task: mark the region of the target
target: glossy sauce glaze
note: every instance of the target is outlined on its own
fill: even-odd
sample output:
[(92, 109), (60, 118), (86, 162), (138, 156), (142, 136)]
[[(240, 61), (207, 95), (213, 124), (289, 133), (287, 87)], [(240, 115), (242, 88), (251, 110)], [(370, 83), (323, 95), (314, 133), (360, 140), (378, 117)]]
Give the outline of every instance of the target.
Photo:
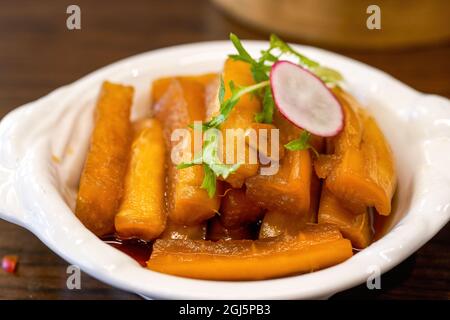
[[(137, 239), (122, 239), (115, 234), (107, 236), (101, 238), (104, 242), (126, 254), (138, 262), (141, 266), (145, 267), (146, 263), (149, 259), (152, 252), (153, 242), (148, 242)], [(377, 214), (371, 214), (372, 227), (373, 233), (374, 231), (373, 241), (377, 241), (387, 233), (390, 225), (391, 225), (392, 215), (388, 216), (381, 216)], [(252, 225), (251, 231), (252, 235), (252, 239), (256, 240), (259, 232), (260, 223)], [(353, 248), (355, 254), (362, 250)]]
[(145, 267), (147, 262), (150, 257), (152, 250), (152, 242), (148, 242), (137, 239), (122, 239), (116, 235), (110, 235), (101, 238), (104, 242), (121, 251), (137, 261), (140, 265)]

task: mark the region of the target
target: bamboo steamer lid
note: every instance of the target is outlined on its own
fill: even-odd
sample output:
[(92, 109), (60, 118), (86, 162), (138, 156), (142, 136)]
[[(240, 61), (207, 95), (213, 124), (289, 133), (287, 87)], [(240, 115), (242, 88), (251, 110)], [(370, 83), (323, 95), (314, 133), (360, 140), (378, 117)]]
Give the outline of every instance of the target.
[[(446, 41), (450, 40), (450, 0), (379, 0), (375, 1), (359, 0), (212, 0), (227, 13), (244, 23), (265, 31), (276, 33), (281, 36), (306, 41), (315, 44), (338, 47), (363, 48), (383, 48), (402, 47), (420, 45)], [(365, 24), (370, 14), (366, 13), (367, 7), (373, 4), (379, 5), (381, 12), (381, 30), (369, 30)]]

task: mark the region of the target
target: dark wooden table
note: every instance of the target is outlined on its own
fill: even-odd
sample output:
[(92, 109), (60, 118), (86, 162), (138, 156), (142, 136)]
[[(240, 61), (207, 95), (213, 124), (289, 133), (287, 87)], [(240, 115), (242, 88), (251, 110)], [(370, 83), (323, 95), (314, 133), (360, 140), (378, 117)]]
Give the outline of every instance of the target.
[[(211, 40), (226, 39), (230, 30), (243, 38), (266, 39), (267, 35), (238, 24), (227, 18), (207, 1), (182, 0), (172, 1), (163, 0), (157, 1), (144, 0), (132, 1), (76, 1), (82, 12), (82, 30), (68, 31), (66, 27), (66, 8), (72, 1), (0, 0), (0, 117), (16, 107), (40, 97), (58, 87), (69, 83), (98, 68), (125, 57), (157, 48), (184, 43)], [(12, 275), (0, 270), (0, 299), (138, 299), (135, 295), (112, 288), (84, 274), (82, 278), (82, 290), (66, 290), (67, 263), (54, 254), (29, 232), (17, 226), (0, 221), (0, 257), (7, 254), (15, 254), (20, 256), (20, 265), (17, 275)], [(369, 291), (363, 286), (338, 294), (335, 298), (347, 299), (352, 298), (396, 299), (403, 298), (450, 299), (450, 228), (448, 224), (443, 230), (415, 254), (400, 265), (382, 277), (382, 290)], [(389, 51), (372, 52), (331, 49), (384, 70), (418, 90), (450, 97), (450, 42), (428, 47)]]

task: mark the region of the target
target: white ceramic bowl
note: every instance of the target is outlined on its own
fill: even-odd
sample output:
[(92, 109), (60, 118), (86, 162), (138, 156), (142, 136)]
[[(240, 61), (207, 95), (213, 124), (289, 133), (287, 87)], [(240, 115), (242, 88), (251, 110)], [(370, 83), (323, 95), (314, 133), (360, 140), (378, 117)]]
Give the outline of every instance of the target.
[[(111, 285), (152, 298), (261, 299), (326, 298), (338, 292), (365, 282), (371, 266), (378, 266), (382, 272), (386, 272), (409, 256), (431, 238), (448, 222), (450, 215), (450, 105), (449, 99), (419, 93), (382, 72), (350, 59), (328, 52), (310, 47), (297, 46), (299, 50), (318, 61), (341, 71), (346, 79), (346, 86), (376, 117), (394, 152), (399, 180), (394, 213), (396, 219), (389, 233), (381, 239), (343, 263), (314, 273), (264, 281), (223, 282), (186, 279), (153, 272), (141, 267), (132, 258), (102, 242), (82, 225), (73, 213), (77, 185), (86, 151), (91, 128), (93, 109), (102, 80), (110, 80), (134, 85), (136, 89), (134, 117), (143, 114), (148, 108), (150, 82), (154, 79), (164, 75), (200, 73), (220, 70), (226, 55), (234, 51), (229, 42), (207, 42), (158, 50), (131, 57), (101, 69), (36, 101), (20, 107), (5, 117), (0, 124), (0, 217), (25, 227), (35, 234), (53, 251), (92, 276)], [(252, 53), (258, 53), (267, 43), (250, 41), (246, 44)]]

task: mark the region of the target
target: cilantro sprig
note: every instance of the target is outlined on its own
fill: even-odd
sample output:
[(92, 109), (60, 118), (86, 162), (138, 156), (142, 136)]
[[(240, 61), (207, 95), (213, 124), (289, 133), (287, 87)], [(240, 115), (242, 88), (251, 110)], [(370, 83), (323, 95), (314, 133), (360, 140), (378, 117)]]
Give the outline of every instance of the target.
[(219, 130), (215, 128), (210, 128), (205, 133), (205, 139), (203, 145), (202, 152), (194, 156), (193, 160), (189, 162), (184, 162), (178, 165), (176, 169), (184, 169), (195, 165), (202, 164), (204, 169), (204, 178), (201, 187), (202, 188), (207, 190), (209, 197), (213, 197), (216, 191), (216, 178), (221, 177), (225, 179), (239, 168), (240, 163), (230, 165), (224, 164), (220, 161), (219, 152), (221, 149), (220, 143), (221, 143)]
[(237, 87), (232, 80), (230, 81), (229, 86), (231, 93), (231, 97), (225, 101), (224, 98), (225, 86), (222, 77), (221, 79), (218, 96), (220, 105), (219, 114), (204, 124), (204, 128), (208, 129), (211, 128), (216, 128), (220, 126), (228, 117), (230, 113), (234, 107), (243, 95), (250, 93), (269, 86), (269, 80), (257, 83), (253, 85), (242, 87)]
[[(230, 39), (237, 51), (237, 54), (228, 55), (233, 59), (243, 61), (249, 63), (254, 80), (258, 83), (268, 80), (272, 65), (285, 55), (290, 55), (296, 57), (298, 64), (314, 73), (326, 83), (330, 85), (336, 85), (343, 79), (342, 75), (336, 70), (322, 66), (317, 62), (300, 53), (273, 33), (270, 37), (270, 41), (269, 48), (261, 51), (261, 56), (257, 59), (253, 58), (245, 48), (240, 40), (235, 34), (231, 33)], [(263, 110), (255, 116), (255, 121), (265, 123), (272, 123), (272, 121), (275, 105), (270, 87), (268, 87), (259, 93), (263, 103)]]
[(344, 79), (339, 72), (335, 70), (321, 65), (317, 62), (305, 56), (294, 49), (288, 44), (282, 40), (273, 33), (270, 37), (270, 46), (269, 50), (273, 49), (277, 49), (285, 54), (289, 54), (295, 56), (298, 60), (298, 64), (308, 69), (318, 76), (321, 80), (328, 84), (333, 85), (337, 84)]
[[(198, 128), (194, 127), (195, 130), (205, 130), (205, 137), (202, 152), (194, 157), (193, 161), (181, 163), (177, 168), (181, 169), (196, 165), (202, 165), (205, 173), (201, 187), (207, 190), (209, 197), (214, 196), (218, 177), (225, 179), (239, 168), (240, 164), (227, 165), (222, 163), (218, 155), (220, 151), (220, 141), (217, 130), (220, 126), (226, 120), (233, 109), (243, 95), (251, 93), (259, 97), (262, 102), (262, 111), (255, 115), (255, 122), (272, 124), (275, 105), (269, 81), (269, 76), (272, 65), (285, 55), (290, 55), (296, 57), (298, 64), (312, 72), (329, 85), (336, 85), (343, 79), (339, 71), (322, 66), (317, 62), (301, 54), (273, 33), (270, 37), (269, 49), (262, 50), (259, 58), (254, 58), (244, 47), (241, 41), (235, 34), (231, 33), (230, 39), (235, 48), (237, 53), (229, 55), (231, 59), (248, 62), (255, 84), (248, 86), (236, 86), (231, 80), (228, 84), (231, 94), (229, 98), (225, 100), (225, 83), (221, 77), (218, 96), (220, 106), (218, 114)], [(310, 149), (317, 154), (317, 152), (309, 143), (311, 134), (304, 130), (299, 138), (291, 141), (284, 146), (289, 150), (301, 150)]]
[(299, 138), (292, 140), (283, 146), (287, 149), (291, 151), (311, 149), (318, 158), (319, 154), (315, 148), (310, 144), (311, 133), (306, 131), (304, 131), (300, 134)]
[(176, 169), (182, 169), (201, 164), (204, 169), (204, 178), (201, 187), (207, 191), (209, 196), (213, 197), (216, 191), (216, 178), (221, 177), (225, 180), (231, 174), (237, 170), (241, 164), (239, 163), (231, 165), (223, 164), (220, 160), (219, 154), (221, 147), (220, 133), (218, 129), (222, 123), (226, 120), (234, 107), (243, 95), (248, 94), (269, 86), (268, 80), (249, 86), (241, 87), (236, 86), (232, 81), (229, 84), (231, 94), (230, 98), (225, 100), (225, 83), (221, 77), (218, 95), (220, 106), (218, 115), (214, 116), (210, 121), (203, 123), (200, 127), (192, 126), (194, 130), (205, 130), (205, 137), (201, 153), (194, 156), (193, 160), (189, 162), (184, 162), (178, 165)]

